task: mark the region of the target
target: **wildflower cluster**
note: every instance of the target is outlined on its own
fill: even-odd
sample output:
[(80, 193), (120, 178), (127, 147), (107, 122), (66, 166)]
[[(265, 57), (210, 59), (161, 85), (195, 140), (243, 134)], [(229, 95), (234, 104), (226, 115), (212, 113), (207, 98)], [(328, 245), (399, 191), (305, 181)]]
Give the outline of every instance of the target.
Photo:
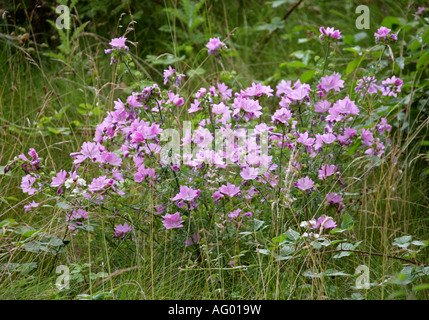
[[(182, 95), (178, 87), (183, 76), (170, 66), (164, 73), (163, 86), (171, 80), (176, 86), (163, 89), (156, 84), (144, 87), (139, 91), (112, 101), (114, 107), (97, 126), (93, 139), (82, 144), (79, 150), (71, 154), (74, 167), (70, 170), (62, 169), (50, 176), (46, 172), (36, 151), (30, 148), (30, 160), (24, 155), (17, 156), (9, 166), (20, 166), (26, 175), (22, 179), (21, 187), (23, 192), (33, 196), (53, 195), (57, 200), (66, 201), (71, 205), (66, 219), (70, 230), (74, 233), (91, 218), (91, 209), (99, 208), (113, 219), (112, 237), (122, 240), (133, 230), (140, 230), (149, 224), (142, 225), (132, 217), (142, 215), (160, 230), (191, 232), (184, 242), (187, 247), (200, 243), (202, 229), (238, 230), (249, 227), (255, 218), (262, 220), (270, 216), (271, 203), (281, 201), (291, 216), (300, 221), (300, 226), (319, 232), (337, 227), (332, 216), (345, 209), (346, 168), (344, 158), (382, 157), (389, 143), (388, 135), (391, 127), (385, 117), (364, 126), (360, 120), (365, 116), (361, 96), (380, 94), (380, 98), (396, 97), (401, 91), (402, 80), (394, 76), (380, 81), (373, 76), (366, 76), (357, 81), (354, 97), (340, 71), (320, 77), (313, 85), (299, 81), (282, 80), (273, 86), (254, 82), (249, 86), (238, 89), (222, 82), (215, 82), (212, 86), (198, 88), (192, 97)], [(114, 62), (128, 52), (126, 37), (111, 40), (112, 48), (106, 50)], [(168, 127), (180, 107), (185, 108), (192, 121), (182, 123), (180, 131)], [(336, 41), (341, 39), (341, 31), (321, 27), (321, 40)], [(214, 55), (227, 46), (216, 37), (207, 43), (208, 55)], [(377, 42), (395, 38), (388, 28), (381, 27), (376, 35)], [(25, 206), (26, 213), (37, 208), (39, 204), (34, 201)], [(312, 203), (311, 210), (303, 204)]]

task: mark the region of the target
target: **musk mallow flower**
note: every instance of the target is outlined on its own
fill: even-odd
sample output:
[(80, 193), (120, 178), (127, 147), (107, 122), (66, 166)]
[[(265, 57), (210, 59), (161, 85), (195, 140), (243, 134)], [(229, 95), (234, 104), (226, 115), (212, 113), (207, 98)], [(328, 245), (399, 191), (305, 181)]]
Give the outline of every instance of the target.
[(245, 180), (253, 180), (257, 178), (259, 171), (257, 168), (250, 167), (246, 167), (240, 172), (240, 176)]
[(200, 189), (195, 190), (190, 187), (184, 186), (180, 186), (180, 190), (178, 194), (175, 194), (177, 195), (169, 200), (173, 201), (177, 201), (181, 200), (186, 201), (191, 201), (198, 197), (201, 191), (200, 190)]
[(375, 42), (378, 43), (381, 41), (385, 43), (392, 41), (396, 42), (397, 40), (397, 34), (393, 33), (389, 33), (391, 32), (391, 29), (389, 29), (386, 27), (383, 26), (379, 28), (376, 33), (374, 33), (375, 38)]
[(374, 139), (373, 135), (369, 129), (362, 128), (361, 131), (361, 135), (363, 143), (368, 146), (372, 146)]
[(39, 190), (33, 187), (33, 186), (37, 179), (37, 178), (32, 176), (28, 174), (22, 178), (21, 184), (21, 188), (24, 193), (29, 193), (27, 194), (32, 195), (38, 191)]
[(292, 114), (289, 109), (284, 108), (280, 108), (282, 109), (277, 110), (272, 117), (272, 119), (271, 123), (275, 124), (279, 124), (281, 123), (285, 124), (291, 119), (292, 115)]
[(401, 92), (401, 88), (403, 84), (403, 81), (399, 78), (395, 78), (397, 77), (393, 76), (390, 78), (385, 79), (387, 80), (382, 81), (382, 85), (380, 88), (381, 91), (383, 96), (390, 96), (397, 97), (397, 93)]
[(119, 49), (119, 50), (123, 48), (127, 51), (128, 51), (128, 47), (125, 45), (127, 38), (123, 37), (118, 37), (120, 38), (116, 38), (112, 39), (110, 43), (109, 44), (115, 49)]
[(368, 94), (372, 94), (377, 93), (380, 88), (376, 83), (376, 79), (375, 76), (366, 76), (356, 81), (357, 86), (355, 87), (355, 91), (357, 92), (361, 92), (361, 95)]
[(181, 213), (177, 212), (173, 214), (167, 214), (163, 216), (163, 220), (164, 219), (162, 222), (165, 228), (167, 229), (171, 229), (183, 227), (183, 223), (184, 221), (180, 215), (180, 214)]
[(321, 228), (328, 229), (333, 229), (337, 227), (336, 223), (333, 219), (332, 217), (326, 216), (322, 216), (317, 219), (318, 220), (312, 219), (311, 222), (312, 225), (311, 229), (317, 229)]
[(228, 195), (229, 197), (233, 197), (240, 192), (240, 187), (236, 187), (236, 186), (227, 182), (227, 185), (223, 185), (217, 190), (223, 195)]
[(312, 146), (314, 144), (315, 140), (314, 138), (309, 138), (309, 134), (307, 130), (305, 133), (300, 133), (299, 138), (295, 141), (298, 143), (300, 143), (306, 146)]
[(24, 206), (25, 212), (26, 213), (27, 213), (33, 208), (37, 208), (40, 204), (41, 203), (37, 203), (33, 200), (32, 202), (27, 205)]
[(324, 27), (320, 27), (319, 31), (321, 32), (321, 35), (319, 36), (320, 40), (324, 41), (325, 39), (328, 41), (335, 39), (333, 40), (339, 40), (342, 38), (341, 33), (339, 30), (336, 30), (332, 27), (328, 27), (325, 29)]
[(176, 74), (176, 70), (174, 69), (170, 66), (169, 65), (169, 69), (165, 70), (164, 70), (163, 74), (164, 80), (164, 85), (166, 85), (171, 75), (172, 76), (175, 72)]
[(126, 223), (122, 224), (116, 225), (115, 224), (114, 235), (113, 237), (117, 237), (123, 239), (127, 233), (131, 231), (131, 226), (130, 226)]
[(53, 187), (57, 187), (65, 183), (67, 174), (68, 173), (64, 170), (60, 170), (60, 172), (58, 172), (56, 176), (52, 178), (51, 186)]
[(295, 181), (295, 186), (300, 189), (304, 191), (307, 190), (312, 190), (310, 189), (314, 188), (314, 181), (307, 176), (306, 177), (298, 179), (296, 183)]
[(381, 121), (381, 123), (376, 125), (375, 128), (380, 132), (378, 133), (382, 134), (386, 131), (390, 131), (392, 127), (393, 126), (389, 125), (386, 118), (382, 118)]
[(315, 113), (316, 112), (321, 113), (325, 113), (329, 111), (331, 104), (332, 103), (326, 100), (324, 100), (317, 102), (314, 106)]
[(221, 41), (220, 41), (219, 37), (215, 38), (210, 38), (209, 42), (205, 45), (208, 49), (208, 55), (214, 55), (218, 54), (218, 51), (223, 48), (226, 48), (226, 44)]
[(234, 222), (233, 221), (241, 216), (248, 218), (251, 218), (252, 216), (252, 212), (250, 212), (242, 213), (242, 210), (240, 209), (236, 209), (238, 210), (233, 211), (228, 214), (228, 217), (230, 217), (230, 222)]
[(192, 246), (198, 243), (200, 239), (200, 235), (199, 235), (196, 233), (195, 233), (190, 237), (185, 240), (185, 246)]
[(336, 72), (335, 71), (332, 75), (328, 75), (324, 77), (321, 78), (321, 82), (320, 83), (317, 87), (319, 90), (323, 90), (324, 92), (328, 92), (332, 90), (339, 92), (343, 87), (344, 89), (344, 80), (341, 80), (341, 76)]
[(337, 168), (335, 165), (326, 165), (326, 164), (322, 166), (321, 169), (318, 170), (318, 176), (320, 180), (323, 180), (332, 175), (336, 172)]

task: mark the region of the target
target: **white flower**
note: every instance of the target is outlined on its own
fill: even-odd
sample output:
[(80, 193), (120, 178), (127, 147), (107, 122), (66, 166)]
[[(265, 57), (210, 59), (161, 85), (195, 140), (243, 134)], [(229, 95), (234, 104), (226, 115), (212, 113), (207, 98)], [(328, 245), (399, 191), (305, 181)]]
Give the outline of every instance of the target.
[(68, 190), (74, 182), (74, 180), (70, 178), (66, 180), (65, 182), (65, 186)]
[(86, 186), (86, 181), (84, 179), (80, 178), (77, 180), (77, 184), (80, 186)]
[(302, 223), (301, 221), (300, 227), (307, 227), (308, 226), (308, 222), (307, 221), (303, 221)]

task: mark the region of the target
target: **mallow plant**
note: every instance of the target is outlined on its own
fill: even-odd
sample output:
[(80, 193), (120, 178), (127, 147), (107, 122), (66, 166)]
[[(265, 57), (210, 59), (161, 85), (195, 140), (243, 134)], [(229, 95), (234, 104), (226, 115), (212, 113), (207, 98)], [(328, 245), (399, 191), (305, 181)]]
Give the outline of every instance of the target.
[[(285, 79), (273, 85), (254, 82), (249, 86), (230, 86), (218, 80), (208, 86), (185, 91), (181, 88), (187, 77), (170, 66), (163, 72), (164, 80), (159, 84), (147, 82), (129, 96), (118, 96), (112, 103), (113, 108), (97, 126), (92, 140), (84, 142), (72, 155), (72, 166), (53, 172), (42, 164), (44, 155), (32, 148), (25, 154), (18, 155), (6, 165), (5, 170), (21, 176), (21, 190), (32, 198), (22, 210), (24, 215), (41, 209), (41, 205), (49, 204), (62, 210), (66, 233), (60, 237), (71, 239), (80, 232), (101, 232), (114, 243), (133, 242), (139, 234), (150, 234), (155, 250), (167, 250), (163, 243), (165, 237), (173, 241), (176, 250), (192, 250), (197, 254), (205, 251), (213, 263), (222, 268), (251, 265), (253, 255), (265, 254), (280, 260), (288, 260), (307, 253), (310, 247), (317, 251), (328, 245), (340, 243), (343, 232), (352, 226), (346, 203), (347, 189), (354, 177), (347, 176), (350, 166), (367, 161), (382, 161), (390, 147), (389, 134), (392, 128), (387, 118), (368, 118), (369, 105), (375, 101), (386, 101), (401, 94), (402, 80), (393, 74), (385, 79), (373, 74), (362, 74), (360, 80), (346, 78), (341, 70), (332, 71), (328, 69), (329, 49), (343, 38), (341, 32), (330, 27), (321, 27), (319, 40), (327, 52), (320, 77), (311, 84)], [(133, 68), (126, 37), (113, 38), (105, 52), (112, 66), (124, 65), (132, 76)], [(229, 47), (218, 38), (211, 38), (207, 44), (207, 60), (218, 59)], [(373, 37), (378, 45), (393, 46), (398, 36), (382, 26)]]

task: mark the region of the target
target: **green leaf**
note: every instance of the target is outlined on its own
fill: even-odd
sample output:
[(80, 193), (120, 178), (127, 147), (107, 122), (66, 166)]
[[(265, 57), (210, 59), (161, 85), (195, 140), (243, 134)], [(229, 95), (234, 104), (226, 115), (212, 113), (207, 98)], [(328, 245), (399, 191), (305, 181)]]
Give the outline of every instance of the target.
[(347, 213), (343, 215), (343, 220), (341, 226), (342, 229), (348, 230), (352, 229), (354, 225), (354, 221), (352, 217), (348, 214)]
[(288, 237), (287, 238), (293, 241), (295, 241), (299, 239), (301, 235), (297, 232), (290, 228), (289, 228), (287, 232), (284, 234)]
[(254, 230), (255, 232), (259, 230), (265, 223), (264, 221), (256, 219), (254, 219)]
[(404, 237), (395, 238), (393, 244), (394, 245), (403, 248), (407, 248), (410, 244), (410, 242), (412, 238), (411, 236), (402, 236)]
[(72, 209), (72, 206), (67, 203), (63, 201), (59, 202), (56, 204), (56, 208), (57, 207), (61, 209), (68, 210)]
[(306, 68), (308, 67), (302, 62), (300, 61), (292, 61), (294, 62), (290, 62), (282, 63), (281, 66), (284, 65), (291, 67)]
[(314, 70), (310, 70), (306, 72), (301, 75), (300, 80), (302, 83), (306, 83), (314, 77), (316, 71)]
[(425, 68), (428, 65), (429, 61), (429, 51), (425, 51), (421, 56), (418, 61), (417, 65), (417, 69), (421, 69), (419, 68), (423, 67)]
[(363, 58), (364, 57), (360, 57), (348, 63), (347, 67), (346, 68), (346, 74), (347, 76), (351, 73), (356, 69), (360, 62)]
[(400, 57), (398, 58), (396, 58), (396, 62), (399, 67), (401, 70), (404, 69), (405, 62), (405, 58), (403, 56), (402, 58)]
[(12, 201), (19, 201), (19, 199), (15, 197), (7, 196), (5, 197), (4, 198), (4, 199)]
[(14, 219), (10, 218), (9, 218), (7, 219), (6, 219), (0, 222), (0, 228), (1, 228), (5, 227), (9, 225), (16, 224), (16, 221)]
[(269, 2), (267, 3), (271, 4), (272, 8), (276, 8), (286, 3), (290, 4), (291, 3), (295, 2), (295, 0), (274, 0), (276, 1)]
[(419, 284), (421, 285), (417, 285), (412, 288), (412, 291), (416, 291), (429, 290), (429, 284)]
[(423, 44), (425, 44), (429, 43), (429, 28), (426, 28), (426, 29), (423, 34), (422, 39)]

